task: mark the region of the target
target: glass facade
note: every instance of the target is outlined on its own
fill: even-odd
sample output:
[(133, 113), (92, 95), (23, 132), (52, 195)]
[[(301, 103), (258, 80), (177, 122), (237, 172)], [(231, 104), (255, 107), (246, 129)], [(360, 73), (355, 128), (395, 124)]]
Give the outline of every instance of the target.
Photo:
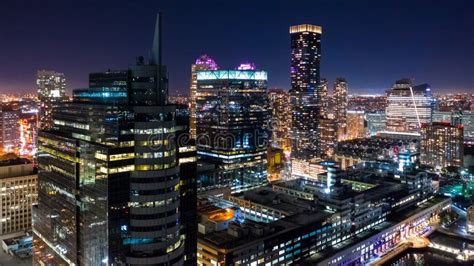
[(367, 125), (367, 135), (373, 136), (377, 135), (378, 132), (385, 131), (386, 129), (386, 114), (383, 112), (377, 112), (375, 113), (369, 113), (365, 114), (365, 118)]
[(287, 112), (290, 108), (290, 98), (288, 93), (282, 90), (273, 90), (268, 93), (271, 117), (271, 146), (275, 148), (279, 148), (287, 151), (290, 147), (290, 143), (289, 134), (291, 122), (291, 112)]
[(341, 141), (346, 139), (348, 132), (347, 123), (348, 123), (347, 119), (348, 99), (348, 85), (347, 81), (343, 78), (337, 78), (334, 82), (333, 92), (334, 106), (334, 111), (335, 121), (337, 125), (337, 141)]
[(185, 238), (180, 223), (180, 180), (176, 141), (176, 107), (167, 103), (167, 72), (165, 67), (157, 63), (156, 56), (148, 65), (141, 56), (137, 64), (124, 71), (112, 71), (91, 74), (89, 88), (74, 91), (73, 101), (59, 106), (53, 112), (53, 128), (40, 131), (38, 159), (39, 169), (38, 184), (38, 205), (34, 207), (33, 223), (34, 241), (34, 262), (43, 265), (183, 265)]
[(197, 77), (196, 122), (198, 155), (203, 160), (218, 165), (219, 171), (215, 180), (210, 181), (211, 185), (231, 186), (233, 190), (240, 190), (267, 183), (267, 143), (268, 139), (267, 124), (269, 120), (268, 108), (266, 71), (259, 71), (219, 70), (217, 71), (197, 71)]
[(197, 83), (197, 71), (210, 70), (217, 70), (218, 66), (212, 58), (207, 55), (201, 55), (191, 67), (191, 74), (190, 97), (189, 120), (189, 133), (192, 139), (196, 139), (196, 105)]
[(406, 132), (419, 132), (422, 124), (429, 123), (432, 121), (432, 115), (435, 103), (429, 84), (424, 84), (412, 87), (411, 80), (404, 79), (396, 82), (396, 83), (391, 90), (387, 92), (387, 105), (386, 109), (387, 127), (387, 131)]
[(291, 45), (291, 65), (290, 69), (291, 75), (291, 87), (290, 91), (292, 110), (292, 157), (300, 159), (307, 159), (320, 156), (319, 124), (321, 104), (320, 68), (321, 48), (321, 41), (322, 29), (318, 26), (304, 24), (290, 27)]
[(41, 70), (37, 72), (38, 99), (40, 103), (39, 114), (39, 128), (44, 129), (48, 129), (52, 127), (52, 111), (55, 106), (66, 99), (66, 93), (65, 95), (66, 85), (66, 79), (64, 74), (53, 71)]

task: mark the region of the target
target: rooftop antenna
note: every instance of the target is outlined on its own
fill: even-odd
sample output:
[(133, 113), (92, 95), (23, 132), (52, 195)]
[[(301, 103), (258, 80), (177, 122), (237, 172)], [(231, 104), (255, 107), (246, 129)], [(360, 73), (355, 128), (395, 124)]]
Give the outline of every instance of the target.
[(157, 14), (155, 28), (152, 48), (151, 52), (151, 56), (150, 65), (157, 65), (157, 76), (158, 90), (156, 94), (157, 99), (156, 99), (158, 103), (165, 104), (167, 103), (168, 99), (167, 100), (168, 94), (167, 89), (163, 79), (162, 58), (162, 40), (161, 31), (162, 33), (161, 24), (161, 19), (162, 15), (160, 11)]
[(162, 18), (161, 12), (158, 12), (157, 14), (155, 28), (153, 42), (151, 53), (152, 54), (151, 59), (151, 64), (155, 64), (156, 65), (161, 66), (161, 52), (162, 47), (161, 42), (161, 16)]

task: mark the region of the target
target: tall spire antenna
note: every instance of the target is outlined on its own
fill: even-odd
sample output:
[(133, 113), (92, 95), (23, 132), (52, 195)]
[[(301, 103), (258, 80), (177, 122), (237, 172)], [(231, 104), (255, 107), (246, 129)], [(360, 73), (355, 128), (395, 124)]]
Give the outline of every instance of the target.
[(161, 51), (162, 47), (161, 42), (161, 12), (158, 12), (157, 14), (155, 28), (153, 42), (153, 44), (151, 52), (152, 56), (151, 57), (151, 64), (155, 64), (156, 65), (161, 66)]

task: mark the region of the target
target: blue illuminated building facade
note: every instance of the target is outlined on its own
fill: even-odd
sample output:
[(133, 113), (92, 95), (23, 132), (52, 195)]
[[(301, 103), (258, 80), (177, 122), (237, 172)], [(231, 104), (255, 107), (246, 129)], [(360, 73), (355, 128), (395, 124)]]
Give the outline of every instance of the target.
[(200, 181), (202, 186), (230, 186), (235, 191), (246, 189), (267, 183), (267, 149), (268, 133), (266, 128), (269, 117), (268, 111), (267, 88), (267, 72), (255, 70), (253, 65), (247, 64), (236, 70), (221, 70), (197, 71), (196, 118), (196, 139), (199, 159), (204, 162), (216, 165), (218, 170)]
[(143, 57), (137, 59), (137, 64), (124, 71), (111, 71), (91, 74), (89, 88), (74, 91), (72, 102), (64, 103), (53, 111), (53, 126), (51, 130), (40, 131), (38, 145), (38, 204), (33, 207), (34, 265), (183, 265), (185, 261), (185, 238), (180, 215), (180, 180), (178, 160), (178, 149), (175, 143), (176, 121), (176, 107), (167, 103), (167, 69), (161, 64), (159, 31), (160, 23), (158, 16), (151, 59), (146, 63)]

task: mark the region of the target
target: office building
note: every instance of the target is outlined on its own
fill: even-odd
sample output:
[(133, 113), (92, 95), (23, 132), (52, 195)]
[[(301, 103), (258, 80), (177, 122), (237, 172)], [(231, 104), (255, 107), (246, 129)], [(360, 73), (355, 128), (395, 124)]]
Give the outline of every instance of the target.
[(322, 78), (319, 85), (320, 89), (320, 96), (321, 108), (320, 113), (321, 111), (321, 116), (325, 118), (331, 113), (329, 102), (330, 102), (330, 97), (328, 91), (328, 83), (326, 79)]
[(215, 175), (216, 180), (209, 182), (213, 186), (224, 186), (231, 187), (233, 191), (242, 190), (267, 183), (267, 151), (268, 139), (267, 126), (269, 121), (267, 89), (267, 71), (255, 70), (254, 66), (247, 65), (238, 67), (246, 70), (210, 70), (197, 72), (197, 80), (196, 119), (198, 156), (201, 161), (216, 165), (219, 173)]
[(62, 102), (66, 100), (66, 79), (64, 74), (53, 71), (43, 70), (39, 70), (37, 73), (37, 78), (36, 82), (38, 87), (38, 99), (40, 103), (39, 110), (39, 129), (48, 129), (52, 127), (52, 117), (51, 117), (53, 108)]
[(386, 120), (386, 116), (384, 111), (380, 112), (370, 113), (365, 113), (365, 120), (367, 125), (366, 130), (367, 135), (372, 136), (376, 136), (379, 132), (386, 131), (386, 125), (387, 121)]
[(207, 55), (203, 55), (196, 59), (195, 63), (191, 67), (191, 74), (190, 97), (190, 106), (189, 111), (190, 115), (189, 122), (189, 132), (192, 139), (196, 139), (196, 108), (197, 86), (197, 71), (208, 70), (217, 70), (218, 66), (212, 58)]
[(0, 234), (8, 234), (18, 232), (26, 231), (31, 229), (32, 210), (32, 205), (36, 203), (37, 199), (37, 176), (36, 169), (33, 163), (26, 159), (17, 157), (12, 154), (6, 154), (0, 157), (0, 189), (1, 193), (0, 198)]
[(290, 141), (291, 119), (291, 114), (290, 97), (288, 93), (282, 90), (274, 89), (268, 92), (268, 96), (270, 109), (270, 113), (271, 117), (270, 124), (271, 136), (270, 143), (272, 147), (283, 149), (286, 151), (290, 150), (291, 145)]
[(365, 126), (365, 115), (364, 111), (356, 111), (350, 110), (346, 112), (346, 128), (345, 139), (351, 140), (350, 139), (364, 138), (366, 133)]
[(176, 107), (167, 103), (167, 69), (161, 62), (160, 16), (158, 14), (150, 60), (146, 63), (143, 57), (139, 57), (136, 64), (125, 70), (89, 74), (89, 89), (74, 90), (72, 102), (60, 104), (52, 114), (53, 128), (39, 132), (38, 163), (39, 167), (38, 180), (39, 195), (38, 205), (33, 208), (34, 264), (52, 265), (182, 265), (184, 261), (185, 238), (180, 222), (180, 182), (176, 140)]
[(334, 107), (334, 111), (335, 119), (337, 126), (337, 140), (340, 141), (346, 139), (347, 129), (347, 119), (348, 97), (348, 85), (347, 81), (343, 78), (337, 78), (334, 82), (333, 93)]
[(320, 149), (319, 124), (321, 104), (320, 100), (321, 94), (320, 89), (320, 69), (322, 28), (314, 25), (303, 24), (290, 27), (291, 61), (291, 65), (290, 69), (291, 75), (291, 87), (290, 92), (292, 112), (292, 128), (291, 132), (292, 144), (292, 158), (307, 159), (318, 157), (321, 153)]
[(188, 105), (176, 105), (176, 142), (177, 158), (179, 166), (179, 170), (180, 183), (179, 187), (180, 195), (180, 219), (181, 233), (184, 237), (184, 265), (192, 266), (196, 265), (197, 239), (197, 179), (197, 157), (195, 140), (190, 137), (189, 129), (190, 123), (190, 112)]
[(334, 152), (334, 148), (336, 144), (337, 140), (337, 125), (336, 120), (335, 120), (333, 115), (332, 114), (327, 116), (327, 117), (320, 120), (321, 149), (323, 154), (324, 155), (328, 157), (332, 156)]
[(463, 166), (464, 149), (463, 140), (463, 125), (454, 126), (449, 123), (435, 122), (434, 123), (422, 125), (421, 134), (421, 163), (427, 165), (440, 169), (450, 166), (461, 167)]
[(429, 85), (425, 84), (413, 86), (409, 79), (403, 79), (397, 81), (391, 90), (387, 92), (387, 105), (386, 109), (387, 127), (387, 131), (414, 133), (419, 133), (422, 124), (431, 123), (434, 106), (435, 102)]
[(20, 145), (20, 111), (15, 106), (11, 105), (4, 104), (0, 106), (0, 152), (18, 152)]
[(433, 111), (433, 122), (439, 122), (450, 123), (453, 125), (458, 125), (462, 124), (464, 133), (464, 144), (470, 144), (474, 143), (474, 112), (470, 111)]

